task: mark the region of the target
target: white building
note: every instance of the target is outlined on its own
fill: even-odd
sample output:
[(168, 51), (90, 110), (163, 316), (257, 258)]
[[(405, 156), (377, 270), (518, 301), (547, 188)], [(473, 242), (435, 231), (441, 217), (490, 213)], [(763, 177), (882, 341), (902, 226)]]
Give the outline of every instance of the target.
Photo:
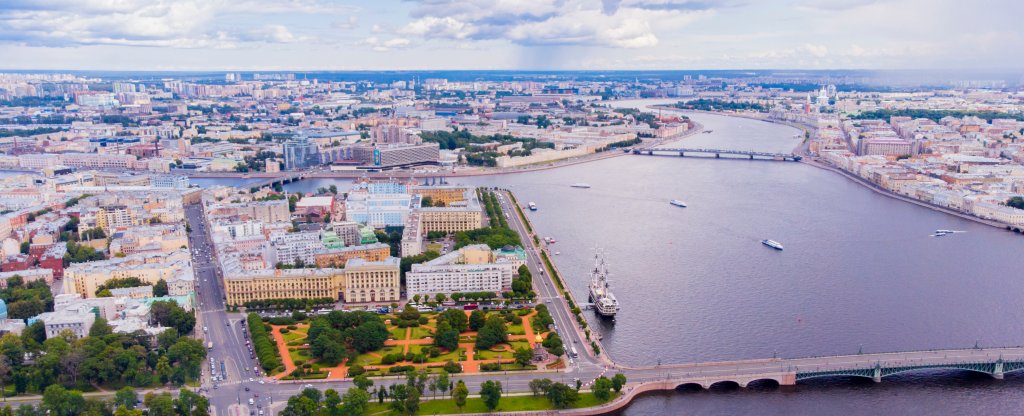
[(499, 260), (495, 254), (487, 245), (481, 244), (464, 247), (425, 263), (412, 265), (411, 271), (406, 276), (407, 296), (423, 295), (430, 296), (438, 293), (473, 292), (485, 291), (498, 293), (509, 290), (517, 268), (517, 263)]

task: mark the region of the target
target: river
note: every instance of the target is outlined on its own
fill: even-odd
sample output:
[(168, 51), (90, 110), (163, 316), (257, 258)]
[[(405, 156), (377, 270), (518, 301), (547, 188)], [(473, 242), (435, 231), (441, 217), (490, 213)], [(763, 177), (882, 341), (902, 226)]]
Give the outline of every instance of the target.
[[(455, 182), (511, 188), (522, 202), (535, 201), (540, 210), (528, 214), (541, 235), (557, 238), (555, 261), (577, 296), (583, 299), (595, 249), (603, 250), (612, 272), (612, 286), (623, 307), (615, 323), (601, 322), (588, 313), (592, 324), (603, 334), (605, 350), (614, 360), (629, 365), (853, 353), (1024, 344), (1021, 301), (1024, 237), (896, 200), (871, 191), (839, 175), (799, 163), (629, 155), (551, 170), (500, 176), (456, 178)], [(982, 414), (1021, 413), (1024, 377), (1011, 374), (1002, 382), (964, 372), (945, 377), (919, 373), (886, 379), (882, 384), (844, 379), (823, 380), (787, 388), (665, 393), (642, 397), (622, 413), (629, 415), (694, 414)], [(786, 126), (709, 114), (689, 114), (711, 132), (682, 139), (683, 146), (787, 152), (800, 143), (799, 131)], [(285, 187), (305, 191), (346, 181), (306, 180)], [(785, 251), (775, 251), (759, 244), (765, 237), (784, 243)], [(965, 232), (937, 238), (929, 235), (938, 228)], [(686, 200), (688, 209), (668, 205), (669, 199)], [(591, 189), (569, 188), (575, 182), (589, 182)]]

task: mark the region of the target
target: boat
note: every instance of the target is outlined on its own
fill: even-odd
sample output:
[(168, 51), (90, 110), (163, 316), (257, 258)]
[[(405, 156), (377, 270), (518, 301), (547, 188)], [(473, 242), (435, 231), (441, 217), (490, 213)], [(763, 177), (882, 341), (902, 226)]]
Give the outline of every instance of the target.
[(608, 273), (607, 266), (602, 258), (600, 254), (596, 254), (594, 267), (591, 273), (590, 292), (589, 296), (590, 300), (593, 304), (595, 311), (602, 317), (614, 317), (620, 309), (617, 299), (611, 290), (608, 280)]
[(529, 202), (528, 205), (529, 209), (532, 211), (537, 211), (537, 205), (533, 202)]
[(679, 207), (687, 207), (687, 205), (685, 202), (675, 199), (674, 199), (670, 201), (670, 204)]
[(591, 185), (590, 185), (586, 183), (579, 182), (571, 185), (570, 186), (574, 188), (579, 188), (586, 189), (591, 188)]
[(769, 239), (764, 239), (766, 240), (762, 240), (762, 244), (775, 249), (778, 250), (783, 250), (783, 245), (780, 243), (776, 241)]
[(949, 234), (955, 232), (951, 230), (940, 229), (935, 231), (936, 234)]

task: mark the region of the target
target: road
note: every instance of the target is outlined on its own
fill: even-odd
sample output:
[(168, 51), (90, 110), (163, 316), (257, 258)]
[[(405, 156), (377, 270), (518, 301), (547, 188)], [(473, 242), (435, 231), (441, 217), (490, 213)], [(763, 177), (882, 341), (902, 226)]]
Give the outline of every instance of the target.
[[(213, 346), (203, 367), (201, 386), (219, 415), (249, 414), (247, 409), (236, 407), (234, 413), (226, 413), (232, 404), (246, 403), (251, 394), (244, 391), (246, 387), (261, 386), (258, 382), (259, 377), (254, 371), (258, 364), (250, 355), (242, 328), (245, 324), (243, 315), (226, 311), (219, 267), (216, 263), (215, 253), (203, 212), (200, 204), (186, 205), (186, 220), (191, 230), (189, 237), (196, 277), (196, 290), (198, 305), (196, 336), (202, 338), (204, 344), (212, 342)], [(212, 357), (215, 370), (211, 370), (210, 359)], [(214, 381), (213, 375), (220, 376), (219, 380)]]

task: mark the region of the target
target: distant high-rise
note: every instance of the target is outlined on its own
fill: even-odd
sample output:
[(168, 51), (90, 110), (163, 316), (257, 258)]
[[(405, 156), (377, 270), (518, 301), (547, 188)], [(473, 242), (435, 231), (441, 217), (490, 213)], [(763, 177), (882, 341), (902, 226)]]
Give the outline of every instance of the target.
[(319, 165), (320, 161), (319, 150), (315, 144), (310, 142), (305, 136), (298, 136), (282, 144), (286, 171), (291, 170), (302, 169), (314, 166)]

